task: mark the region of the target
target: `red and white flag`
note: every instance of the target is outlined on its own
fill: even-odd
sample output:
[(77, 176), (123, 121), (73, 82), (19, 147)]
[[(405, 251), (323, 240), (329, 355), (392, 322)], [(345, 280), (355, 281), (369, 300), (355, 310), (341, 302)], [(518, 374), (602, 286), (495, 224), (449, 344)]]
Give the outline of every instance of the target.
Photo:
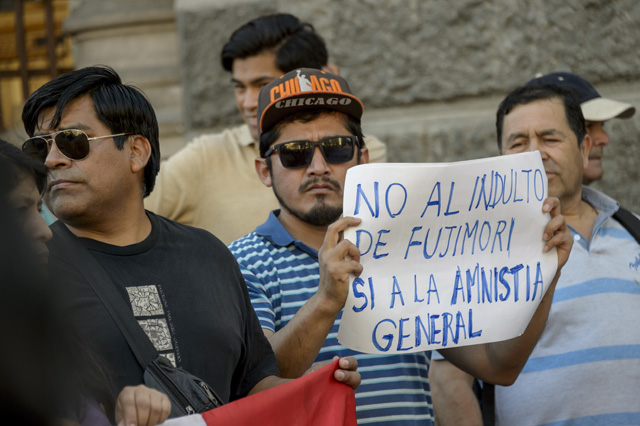
[(259, 424), (265, 426), (299, 425), (330, 426), (356, 426), (355, 396), (352, 388), (335, 380), (333, 375), (338, 366), (338, 359), (330, 364), (314, 372), (289, 382), (230, 403), (201, 414), (181, 417), (168, 420), (161, 426), (246, 426)]

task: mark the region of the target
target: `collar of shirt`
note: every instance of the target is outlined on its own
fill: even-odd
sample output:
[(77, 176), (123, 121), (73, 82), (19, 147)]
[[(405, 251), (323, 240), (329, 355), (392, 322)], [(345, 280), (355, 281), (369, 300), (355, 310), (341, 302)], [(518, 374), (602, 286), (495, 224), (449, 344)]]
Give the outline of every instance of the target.
[(254, 141), (251, 135), (248, 124), (244, 124), (239, 127), (238, 140), (238, 144), (242, 146), (248, 146), (253, 145), (257, 148), (259, 146), (258, 142)]
[(597, 209), (599, 213), (604, 213), (609, 216), (613, 215), (617, 211), (619, 207), (619, 203), (617, 201), (603, 193), (593, 188), (586, 186), (582, 186), (582, 199), (588, 202)]
[(299, 241), (294, 238), (279, 221), (277, 217), (280, 212), (279, 208), (270, 212), (269, 216), (266, 222), (256, 228), (256, 233), (269, 241), (274, 245), (280, 247), (286, 247), (292, 245), (305, 252), (316, 259), (318, 258), (318, 252), (314, 249)]
[[(595, 221), (590, 240), (592, 240), (594, 236), (605, 223), (619, 208), (619, 203), (612, 198), (599, 191), (587, 186), (582, 186), (582, 199), (592, 205), (598, 211), (598, 216)], [(587, 241), (579, 237), (579, 233), (575, 229), (569, 225), (569, 229), (574, 239), (582, 244), (588, 245)]]

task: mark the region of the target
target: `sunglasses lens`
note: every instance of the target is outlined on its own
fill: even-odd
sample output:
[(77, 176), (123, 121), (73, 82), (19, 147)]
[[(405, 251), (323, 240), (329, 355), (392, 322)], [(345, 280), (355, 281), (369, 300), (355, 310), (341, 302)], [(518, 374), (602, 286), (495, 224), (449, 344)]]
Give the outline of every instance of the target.
[(65, 130), (55, 135), (55, 142), (60, 152), (70, 159), (75, 160), (81, 160), (87, 157), (90, 150), (90, 146), (88, 138), (84, 132), (77, 130)]
[(25, 141), (22, 147), (22, 151), (29, 156), (39, 161), (44, 163), (46, 159), (48, 152), (48, 145), (47, 141), (43, 138), (38, 137), (34, 137), (29, 139)]
[(312, 160), (314, 146), (308, 141), (296, 141), (294, 142), (285, 143), (279, 146), (279, 155), (282, 165), (287, 168), (298, 168), (308, 166)]
[(353, 138), (349, 137), (334, 137), (332, 138), (328, 138), (322, 141), (322, 147), (324, 152), (325, 160), (331, 164), (339, 164), (347, 162), (353, 158), (354, 148)]
[(282, 144), (277, 147), (281, 163), (286, 168), (299, 168), (309, 166), (313, 157), (316, 144), (320, 146), (324, 157), (327, 163), (334, 164), (341, 164), (349, 161), (353, 158), (354, 152), (354, 137), (337, 136), (324, 139), (320, 142), (302, 141), (295, 141)]

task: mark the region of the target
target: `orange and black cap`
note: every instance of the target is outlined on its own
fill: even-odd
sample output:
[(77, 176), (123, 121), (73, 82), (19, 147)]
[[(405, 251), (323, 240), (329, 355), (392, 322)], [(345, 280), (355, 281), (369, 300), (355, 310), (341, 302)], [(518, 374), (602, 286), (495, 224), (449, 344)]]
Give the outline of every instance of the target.
[(262, 88), (259, 95), (257, 112), (258, 120), (258, 130), (260, 134), (264, 133), (285, 117), (300, 110), (321, 108), (333, 110), (347, 114), (359, 120), (363, 113), (363, 106), (360, 100), (352, 93), (346, 80), (340, 76), (316, 69), (303, 68), (292, 71), (271, 82)]

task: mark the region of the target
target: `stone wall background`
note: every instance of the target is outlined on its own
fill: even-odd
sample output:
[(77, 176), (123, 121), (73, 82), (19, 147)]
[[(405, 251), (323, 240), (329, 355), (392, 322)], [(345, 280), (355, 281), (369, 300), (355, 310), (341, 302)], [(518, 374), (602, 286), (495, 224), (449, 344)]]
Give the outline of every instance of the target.
[[(119, 34), (134, 34), (145, 43), (160, 44), (155, 58), (149, 58), (130, 47), (117, 42), (109, 52), (105, 43), (98, 45), (89, 25), (76, 37), (85, 43), (84, 52), (98, 53), (108, 64), (110, 54), (124, 78), (150, 91), (151, 102), (159, 105), (161, 126), (170, 137), (161, 136), (165, 157), (195, 136), (239, 123), (228, 73), (223, 70), (218, 59), (222, 46), (234, 29), (251, 19), (265, 13), (288, 12), (312, 23), (328, 44), (331, 61), (337, 65), (365, 106), (364, 131), (387, 142), (390, 162), (447, 162), (497, 155), (494, 124), (497, 105), (508, 92), (541, 72), (572, 71), (592, 82), (602, 95), (640, 106), (640, 3), (636, 0), (418, 0), (119, 0), (81, 0), (76, 13), (76, 22), (84, 22), (99, 1), (103, 13), (126, 15), (126, 10), (168, 11), (155, 21), (112, 30)], [(640, 213), (640, 170), (636, 164), (640, 158), (640, 111), (631, 120), (612, 120), (606, 124), (612, 143), (605, 151), (605, 178), (594, 186), (620, 200), (622, 204)], [(126, 62), (122, 63), (122, 47), (129, 48)], [(89, 60), (77, 59), (81, 65), (95, 60), (90, 53)], [(91, 50), (88, 39), (101, 50)], [(177, 42), (168, 42), (168, 32)], [(153, 31), (166, 31), (162, 37)], [(143, 81), (148, 73), (151, 83)], [(138, 55), (146, 61), (134, 61)]]
[[(318, 0), (311, 2), (287, 1), (223, 1), (177, 0), (175, 4), (179, 35), (185, 110), (185, 125), (188, 136), (239, 123), (228, 74), (219, 65), (219, 52), (232, 31), (243, 23), (263, 13), (288, 12), (312, 23), (328, 44), (331, 61), (339, 65), (342, 73), (365, 105), (364, 131), (377, 136), (388, 143), (390, 161), (411, 161), (430, 162), (453, 161), (496, 155), (495, 112), (500, 101), (509, 91), (527, 81), (539, 72), (572, 71), (588, 79), (602, 94), (640, 106), (640, 2), (633, 0), (536, 0), (524, 2), (517, 0), (360, 0), (356, 1)], [(631, 120), (613, 120), (606, 124), (612, 143), (605, 151), (605, 178), (595, 186), (616, 198), (625, 206), (640, 212), (640, 111)]]

